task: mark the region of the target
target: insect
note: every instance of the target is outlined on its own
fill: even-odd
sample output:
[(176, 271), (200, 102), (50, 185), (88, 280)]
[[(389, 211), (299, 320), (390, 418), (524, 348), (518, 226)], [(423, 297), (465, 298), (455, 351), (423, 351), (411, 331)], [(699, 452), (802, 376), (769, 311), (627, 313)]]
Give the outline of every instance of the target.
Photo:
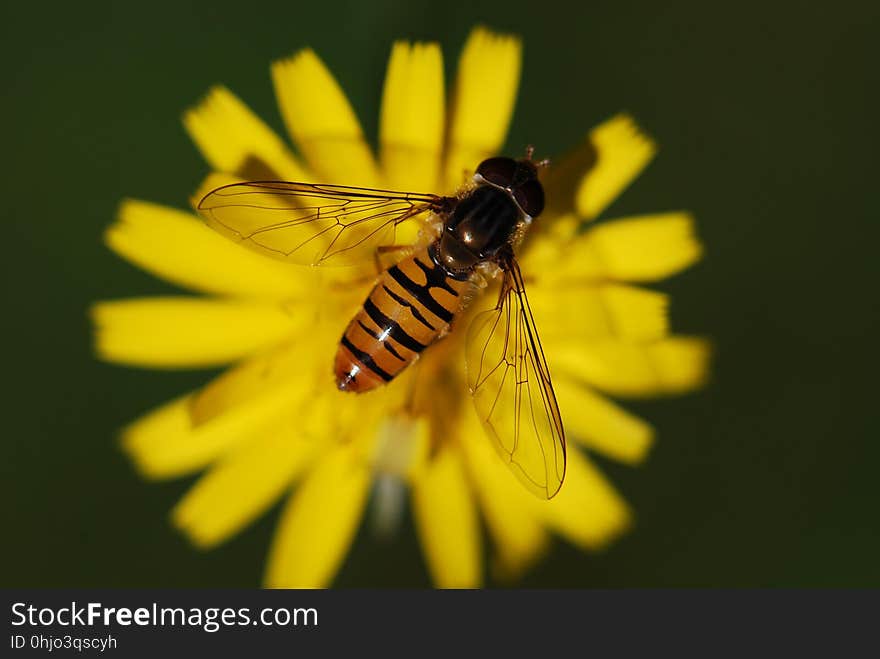
[(471, 182), (455, 196), (279, 181), (258, 181), (229, 184), (213, 190), (203, 197), (196, 208), (209, 225), (231, 239), (264, 254), (290, 262), (317, 266), (357, 264), (393, 248), (396, 227), (408, 219), (422, 222), (425, 239), (409, 249), (409, 254), (379, 274), (375, 285), (341, 337), (334, 364), (337, 387), (343, 391), (361, 393), (387, 384), (447, 332), (481, 285), (501, 274), (500, 294), (495, 308), (475, 316), (468, 331), (465, 350), (469, 389), (478, 415), (495, 448), (517, 477), (531, 492), (549, 500), (560, 490), (565, 471), (566, 453), (564, 430), (549, 371), (526, 294), (524, 281), (513, 249), (544, 208), (544, 192), (530, 147), (525, 158), (491, 157), (479, 164)]

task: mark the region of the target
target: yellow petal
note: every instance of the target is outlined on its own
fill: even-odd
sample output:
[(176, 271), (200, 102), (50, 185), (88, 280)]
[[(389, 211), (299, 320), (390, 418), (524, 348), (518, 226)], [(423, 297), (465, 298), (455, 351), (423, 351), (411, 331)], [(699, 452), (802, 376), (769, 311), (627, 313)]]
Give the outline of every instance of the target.
[(344, 93), (325, 65), (312, 50), (306, 49), (287, 59), (274, 62), (272, 66), (272, 76), (279, 105), (287, 130), (305, 158), (317, 182), (377, 187), (379, 181), (378, 170), (355, 114)]
[(275, 262), (243, 249), (209, 229), (198, 219), (189, 213), (152, 203), (135, 200), (125, 200), (120, 207), (117, 222), (106, 231), (105, 240), (109, 247), (124, 258), (153, 274), (173, 283), (199, 291), (225, 295), (264, 298), (284, 298), (301, 289), (299, 270), (284, 264)]
[(456, 189), (470, 177), (481, 160), (491, 155), (497, 155), (504, 143), (513, 113), (519, 83), (521, 66), (521, 41), (515, 36), (495, 34), (483, 28), (476, 28), (471, 33), (461, 54), (451, 107), (450, 125), (446, 163), (446, 182), (448, 191)]
[(440, 161), (444, 135), (444, 87), (442, 54), (438, 45), (433, 43), (411, 44), (401, 41), (393, 45), (385, 80), (380, 123), (381, 160), (386, 186), (391, 189), (432, 192), (437, 190)]
[(301, 437), (293, 421), (268, 430), (263, 435), (229, 453), (192, 487), (174, 509), (172, 516), (174, 523), (199, 547), (208, 548), (226, 540), (261, 515), (281, 496), (308, 464), (315, 451), (317, 442)]
[(280, 388), (296, 387), (298, 398), (289, 400), (288, 411), (298, 419), (298, 431), (303, 436), (324, 437), (343, 441), (351, 434), (365, 431), (374, 418), (385, 414), (385, 406), (377, 403), (391, 403), (395, 398), (384, 391), (381, 401), (377, 401), (369, 396), (356, 396), (338, 391), (333, 380), (332, 362), (338, 342), (338, 329), (329, 330), (326, 324), (304, 324), (305, 333), (300, 333), (226, 371), (194, 395), (191, 407), (193, 424), (201, 424), (238, 407), (272, 394)]
[(306, 319), (301, 315), (293, 315), (279, 305), (258, 302), (177, 297), (156, 297), (96, 303), (92, 308), (96, 351), (101, 358), (113, 362), (156, 368), (185, 368), (221, 365), (238, 359), (278, 342), (303, 325)]
[(210, 192), (218, 188), (247, 181), (247, 178), (240, 176), (217, 171), (212, 171), (204, 178), (190, 199), (190, 203), (194, 210), (197, 210), (202, 199)]
[(590, 133), (588, 139), (590, 145), (595, 151), (596, 163), (587, 170), (578, 187), (575, 204), (578, 214), (587, 219), (595, 218), (636, 178), (653, 157), (657, 148), (651, 139), (642, 134), (632, 118), (626, 115), (617, 115), (593, 129)]
[(285, 341), (277, 346), (230, 368), (193, 395), (191, 410), (193, 423), (197, 425), (204, 423), (236, 406), (257, 398), (296, 379), (302, 379), (312, 374), (302, 367), (301, 360), (310, 356), (311, 352), (298, 349), (294, 341)]
[(474, 419), (462, 443), (475, 492), (494, 547), (496, 577), (504, 581), (517, 578), (543, 555), (548, 546), (549, 536), (526, 500), (533, 496), (517, 481), (491, 448), (475, 415), (468, 415)]
[(297, 392), (290, 387), (279, 387), (270, 394), (238, 406), (227, 413), (200, 425), (194, 425), (191, 414), (192, 394), (182, 397), (153, 410), (124, 429), (122, 435), (122, 445), (142, 474), (149, 478), (168, 478), (183, 475), (202, 468), (227, 452), (232, 447), (250, 440), (277, 426), (289, 411), (292, 400), (297, 400)]
[(607, 278), (634, 281), (656, 281), (674, 274), (699, 260), (703, 249), (694, 234), (693, 217), (683, 211), (619, 219), (598, 225), (576, 238), (568, 247), (563, 258), (558, 259), (556, 268), (547, 269), (547, 277), (560, 281)]
[(307, 475), (284, 509), (271, 548), (264, 582), (268, 588), (321, 588), (330, 584), (347, 552), (357, 530), (369, 488), (370, 475), (366, 465), (353, 444), (347, 443), (336, 447), (323, 457), (313, 470)]
[(565, 480), (560, 491), (552, 500), (543, 502), (535, 498), (530, 502), (533, 509), (548, 526), (582, 549), (600, 549), (628, 529), (631, 522), (631, 513), (626, 503), (598, 470), (578, 450), (572, 449), (568, 453), (568, 460)]
[(697, 337), (671, 336), (665, 339), (643, 344), (618, 341), (607, 341), (584, 345), (554, 345), (552, 357), (553, 367), (576, 379), (586, 382), (614, 395), (627, 396), (641, 396), (682, 393), (702, 386), (707, 379), (710, 348), (706, 340)]
[(653, 443), (654, 435), (652, 427), (639, 418), (627, 412), (603, 396), (581, 385), (567, 377), (554, 377), (554, 389), (561, 412), (567, 437), (590, 449), (595, 450), (610, 458), (629, 464), (637, 464), (645, 458)]
[(481, 549), (479, 524), (476, 509), (461, 461), (453, 448), (448, 446), (441, 449), (414, 481), (412, 491), (413, 511), (417, 531), (430, 573), (436, 586), (443, 588), (473, 588), (481, 585)]
[(533, 276), (538, 273), (558, 268), (562, 259), (568, 258), (567, 251), (572, 240), (580, 231), (583, 221), (573, 213), (557, 214), (545, 211), (538, 222), (532, 226), (519, 250), (518, 259), (523, 270)]
[(621, 279), (645, 281), (654, 281), (671, 275), (698, 261), (702, 252), (701, 246), (694, 234), (694, 223), (691, 215), (682, 211), (661, 214), (647, 215), (610, 222), (591, 231), (589, 238), (603, 263), (605, 271), (609, 276)]
[(234, 173), (250, 179), (277, 179), (298, 181), (309, 180), (307, 173), (279, 137), (236, 96), (225, 87), (218, 86), (211, 89), (202, 102), (187, 111), (183, 118), (184, 126), (210, 165), (221, 172)]
[(552, 283), (542, 286), (540, 277), (552, 273), (545, 270), (534, 285), (528, 289), (531, 306), (545, 344), (551, 344), (558, 338), (570, 341), (587, 341), (615, 337), (631, 340), (654, 340), (668, 333), (667, 296), (657, 292), (621, 284)]
[(402, 414), (394, 414), (382, 420), (379, 424), (374, 454), (372, 458), (372, 464), (375, 471), (394, 476), (402, 480), (409, 479), (425, 465), (430, 447), (430, 423), (426, 417), (413, 418)]

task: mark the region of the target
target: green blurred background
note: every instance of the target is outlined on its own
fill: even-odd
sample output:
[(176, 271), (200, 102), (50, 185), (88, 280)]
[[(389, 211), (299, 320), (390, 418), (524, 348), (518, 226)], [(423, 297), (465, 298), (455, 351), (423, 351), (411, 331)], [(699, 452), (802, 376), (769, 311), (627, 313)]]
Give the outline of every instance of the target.
[[(673, 294), (673, 324), (679, 331), (711, 335), (718, 346), (712, 385), (694, 396), (631, 404), (659, 429), (659, 442), (646, 465), (635, 469), (601, 463), (639, 514), (635, 530), (601, 555), (584, 555), (562, 544), (523, 581), (528, 586), (781, 586), (880, 585), (880, 501), (875, 473), (880, 462), (876, 394), (878, 200), (876, 196), (878, 91), (878, 3), (738, 3), (723, 9), (713, 3), (397, 2), (242, 3), (220, 0), (195, 6), (178, 3), (7, 3), (2, 11), (4, 163), (3, 182), (4, 391), (0, 464), (3, 540), (0, 544), (0, 586), (257, 586), (278, 508), (232, 541), (207, 554), (192, 549), (167, 521), (168, 511), (192, 481), (150, 483), (140, 480), (116, 446), (117, 429), (140, 413), (206, 380), (206, 372), (149, 372), (100, 364), (91, 355), (86, 309), (93, 300), (173, 291), (112, 255), (99, 240), (124, 195), (183, 206), (206, 168), (179, 124), (180, 113), (214, 83), (224, 82), (278, 128), (267, 63), (309, 44), (321, 54), (350, 95), (369, 133), (375, 134), (384, 65), (393, 38), (440, 40), (450, 69), (471, 26), (478, 22), (525, 37), (525, 60), (521, 94), (507, 150), (535, 142), (541, 154), (562, 152), (597, 122), (622, 109), (630, 110), (661, 145), (660, 157), (610, 211), (611, 215), (688, 207), (696, 213), (708, 256), (702, 264), (662, 286)], [(342, 586), (429, 585), (410, 522), (395, 543), (380, 543), (364, 529), (335, 583)]]

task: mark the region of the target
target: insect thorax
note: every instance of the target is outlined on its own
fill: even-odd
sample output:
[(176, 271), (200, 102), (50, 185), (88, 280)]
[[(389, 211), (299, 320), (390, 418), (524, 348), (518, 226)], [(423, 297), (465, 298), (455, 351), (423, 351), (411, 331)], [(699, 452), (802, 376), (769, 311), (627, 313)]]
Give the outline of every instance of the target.
[(507, 245), (523, 218), (523, 214), (508, 192), (490, 185), (479, 185), (458, 203), (445, 223), (432, 255), (452, 276), (464, 278), (481, 262), (491, 259), (503, 247)]

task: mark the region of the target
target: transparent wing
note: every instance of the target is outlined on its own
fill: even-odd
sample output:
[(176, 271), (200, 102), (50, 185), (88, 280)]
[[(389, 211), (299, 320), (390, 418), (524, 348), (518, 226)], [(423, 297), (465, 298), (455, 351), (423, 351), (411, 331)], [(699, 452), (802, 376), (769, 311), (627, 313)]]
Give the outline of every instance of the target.
[(547, 365), (526, 295), (522, 277), (517, 263), (511, 255), (502, 265), (504, 277), (497, 308), (479, 314), (472, 322), (467, 339), (466, 355), (469, 386), (477, 412), (487, 433), (501, 456), (527, 488), (540, 497), (550, 499), (559, 491), (564, 477), (566, 461), (566, 450), (563, 426)]
[(396, 226), (405, 220), (426, 217), (428, 212), (442, 208), (443, 198), (436, 195), (391, 191), (343, 186), (273, 181), (257, 181), (224, 185), (210, 192), (197, 204), (197, 210), (211, 227), (233, 240), (271, 257), (295, 263), (311, 265), (352, 265), (372, 259), (376, 246), (394, 244)]

